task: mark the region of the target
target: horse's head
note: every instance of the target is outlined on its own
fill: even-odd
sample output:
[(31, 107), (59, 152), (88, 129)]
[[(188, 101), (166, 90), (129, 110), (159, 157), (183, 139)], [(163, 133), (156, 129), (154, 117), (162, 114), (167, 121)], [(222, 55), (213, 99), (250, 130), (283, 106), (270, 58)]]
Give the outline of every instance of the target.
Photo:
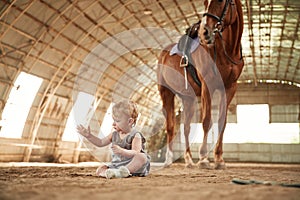
[(235, 22), (237, 18), (237, 10), (235, 6), (235, 1), (237, 0), (205, 0), (204, 4), (205, 6), (205, 14), (204, 12), (198, 35), (202, 44), (207, 45), (213, 45), (215, 40), (216, 33), (220, 33), (221, 34), (224, 29), (225, 28)]

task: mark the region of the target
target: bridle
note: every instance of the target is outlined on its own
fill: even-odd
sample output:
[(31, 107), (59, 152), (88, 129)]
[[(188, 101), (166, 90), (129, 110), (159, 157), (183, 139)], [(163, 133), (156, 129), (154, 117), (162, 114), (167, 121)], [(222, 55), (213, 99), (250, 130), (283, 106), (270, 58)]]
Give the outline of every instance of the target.
[[(208, 16), (206, 17), (211, 17), (217, 20), (217, 22), (214, 26), (215, 29), (213, 31), (214, 35), (216, 33), (218, 33), (221, 39), (224, 52), (225, 52), (225, 56), (227, 57), (229, 61), (236, 65), (237, 65), (243, 62), (242, 55), (242, 46), (240, 50), (241, 54), (241, 57), (239, 61), (234, 61), (228, 54), (225, 48), (224, 39), (223, 41), (222, 33), (224, 29), (224, 19), (227, 13), (229, 6), (229, 5), (233, 6), (235, 5), (233, 1), (231, 0), (226, 0), (225, 5), (222, 12), (221, 16), (219, 17), (213, 14), (207, 12), (203, 14), (203, 17)], [(216, 61), (216, 48), (214, 45), (214, 61)], [(232, 19), (232, 10), (231, 8), (230, 17), (230, 23)]]
[(204, 17), (206, 16), (211, 17), (217, 20), (217, 22), (214, 27), (215, 27), (214, 33), (215, 32), (223, 32), (224, 28), (224, 19), (227, 13), (229, 7), (229, 3), (231, 3), (231, 5), (233, 5), (235, 4), (231, 1), (233, 0), (226, 0), (225, 5), (222, 12), (221, 16), (219, 17), (213, 14), (207, 12), (203, 14), (203, 18)]

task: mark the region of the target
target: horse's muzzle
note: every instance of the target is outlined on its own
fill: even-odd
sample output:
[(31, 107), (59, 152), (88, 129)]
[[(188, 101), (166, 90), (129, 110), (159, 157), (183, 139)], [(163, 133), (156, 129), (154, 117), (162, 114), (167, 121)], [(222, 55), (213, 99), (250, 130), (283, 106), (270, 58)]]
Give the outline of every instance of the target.
[(210, 28), (211, 27), (205, 26), (201, 26), (199, 30), (198, 35), (202, 44), (204, 45), (208, 45), (210, 46), (214, 44), (215, 39), (215, 35), (217, 31)]

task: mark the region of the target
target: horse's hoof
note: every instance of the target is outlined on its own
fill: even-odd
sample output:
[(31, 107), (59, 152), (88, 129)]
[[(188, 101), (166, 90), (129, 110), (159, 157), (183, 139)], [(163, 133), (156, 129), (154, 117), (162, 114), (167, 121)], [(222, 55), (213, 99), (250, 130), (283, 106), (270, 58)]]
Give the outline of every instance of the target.
[(166, 168), (170, 167), (172, 164), (173, 163), (164, 163), (163, 167)]
[(210, 164), (208, 160), (202, 160), (204, 161), (199, 161), (197, 164), (200, 169), (211, 169)]
[(218, 162), (220, 163), (215, 163), (215, 165), (214, 169), (221, 170), (227, 169), (226, 168), (225, 162)]
[(185, 166), (187, 168), (193, 168), (194, 167), (194, 163), (186, 163)]

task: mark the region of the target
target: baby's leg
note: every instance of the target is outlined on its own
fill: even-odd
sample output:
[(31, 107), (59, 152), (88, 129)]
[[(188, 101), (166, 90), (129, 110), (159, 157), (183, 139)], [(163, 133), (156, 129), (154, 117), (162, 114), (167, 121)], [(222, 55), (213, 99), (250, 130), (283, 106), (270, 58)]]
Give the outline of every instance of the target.
[(116, 169), (111, 169), (105, 165), (101, 165), (96, 171), (96, 175), (102, 177), (104, 177), (108, 179), (115, 178), (125, 178), (131, 175), (129, 171), (125, 166), (121, 166), (120, 168)]
[(102, 165), (100, 165), (97, 169), (96, 171), (96, 175), (102, 177), (106, 177), (106, 170), (109, 168), (104, 164)]
[(128, 165), (126, 166), (130, 172), (130, 173), (134, 173), (140, 169), (147, 161), (147, 157), (146, 154), (142, 153), (137, 153), (139, 154), (136, 154)]

